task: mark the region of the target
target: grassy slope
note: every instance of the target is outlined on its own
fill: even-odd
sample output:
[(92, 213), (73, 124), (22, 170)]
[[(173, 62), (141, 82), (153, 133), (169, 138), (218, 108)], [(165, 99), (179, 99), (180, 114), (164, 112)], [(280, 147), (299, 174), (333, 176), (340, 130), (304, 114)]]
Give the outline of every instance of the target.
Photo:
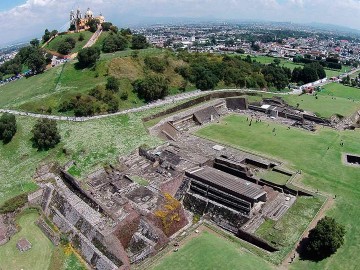
[[(28, 211), (20, 216), (18, 220), (18, 223), (21, 228), (20, 232), (14, 235), (6, 245), (0, 247), (0, 263), (1, 261), (0, 269), (22, 269), (43, 270), (47, 270), (49, 266), (51, 257), (54, 247), (50, 241), (35, 224), (34, 222), (38, 219), (39, 215), (36, 211)], [(31, 249), (22, 253), (16, 247), (17, 241), (24, 237), (29, 240), (32, 245)]]
[[(71, 37), (75, 39), (76, 42), (75, 47), (71, 52), (74, 53), (79, 51), (87, 42), (91, 37), (93, 34), (92, 32), (88, 31), (83, 31), (85, 32), (77, 33), (73, 33), (64, 35), (60, 35), (58, 36), (49, 43), (45, 48), (46, 49), (53, 51), (57, 51), (57, 50), (59, 46), (67, 37)], [(83, 33), (84, 39), (83, 41), (79, 41), (78, 39), (81, 33), (82, 35)]]
[[(344, 131), (338, 132), (325, 128), (314, 134), (298, 129), (288, 129), (284, 126), (271, 123), (267, 127), (267, 123), (258, 123), (249, 127), (246, 122), (246, 118), (233, 115), (225, 118), (221, 123), (208, 126), (201, 130), (197, 134), (217, 141), (230, 144), (236, 147), (241, 147), (278, 158), (289, 162), (288, 166), (303, 170), (304, 184), (328, 193), (337, 195), (335, 207), (326, 214), (334, 217), (340, 222), (346, 225), (347, 232), (344, 246), (334, 255), (320, 263), (300, 262), (294, 265), (294, 269), (355, 269), (360, 262), (360, 258), (356, 255), (360, 247), (360, 210), (357, 206), (360, 202), (360, 189), (358, 183), (359, 168), (349, 167), (342, 164), (341, 159), (342, 153), (353, 153), (360, 154), (360, 133), (356, 131)], [(340, 140), (344, 140), (344, 147), (340, 146)], [(271, 134), (275, 127), (277, 136)]]
[(256, 256), (240, 249), (238, 245), (232, 242), (226, 240), (212, 233), (205, 231), (195, 238), (191, 239), (185, 246), (180, 247), (178, 252), (170, 254), (160, 261), (161, 262), (152, 269), (157, 270), (169, 269), (176, 270), (188, 269), (186, 270), (199, 269), (250, 269), (272, 269), (269, 265), (263, 261), (259, 261)]
[[(77, 93), (86, 93), (97, 84), (105, 84), (108, 75), (112, 75), (120, 79), (120, 92), (126, 91), (129, 99), (120, 101), (120, 109), (125, 109), (142, 105), (144, 102), (137, 97), (132, 88), (131, 82), (144, 76), (144, 69), (143, 58), (147, 55), (158, 55), (162, 50), (154, 49), (139, 50), (139, 59), (135, 60), (130, 57), (132, 50), (129, 50), (112, 54), (103, 54), (100, 61), (97, 63), (96, 68), (78, 70), (75, 65), (75, 61), (52, 69), (44, 73), (27, 79), (23, 79), (0, 87), (0, 94), (3, 98), (0, 101), (0, 108), (11, 108), (20, 109), (26, 111), (41, 112), (46, 111), (50, 106), (53, 110), (52, 113), (59, 114), (56, 110), (61, 102), (75, 96)], [(182, 80), (181, 76), (175, 73), (174, 68), (182, 62), (169, 58), (169, 68), (164, 72), (164, 76), (170, 79), (170, 86), (172, 94), (176, 94)]]

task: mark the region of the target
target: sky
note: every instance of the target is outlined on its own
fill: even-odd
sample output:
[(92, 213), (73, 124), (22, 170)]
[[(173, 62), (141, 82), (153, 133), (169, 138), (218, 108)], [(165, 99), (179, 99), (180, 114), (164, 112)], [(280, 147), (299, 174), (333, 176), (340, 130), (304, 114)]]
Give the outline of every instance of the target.
[(120, 27), (139, 24), (149, 17), (155, 17), (159, 18), (166, 17), (197, 18), (275, 21), (290, 21), (300, 23), (307, 23), (316, 22), (341, 25), (360, 30), (360, 0), (0, 0), (0, 45), (41, 36), (45, 28), (61, 30), (69, 20), (69, 11), (79, 7), (84, 13), (89, 6), (95, 14), (102, 13), (107, 19)]

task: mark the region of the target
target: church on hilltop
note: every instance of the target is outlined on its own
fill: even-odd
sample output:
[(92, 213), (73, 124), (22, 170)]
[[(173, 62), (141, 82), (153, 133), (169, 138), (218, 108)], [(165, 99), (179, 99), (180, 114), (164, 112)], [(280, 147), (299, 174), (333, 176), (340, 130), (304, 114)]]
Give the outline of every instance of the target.
[(99, 16), (94, 16), (92, 11), (88, 8), (84, 16), (82, 14), (79, 8), (76, 11), (76, 13), (73, 9), (70, 13), (70, 31), (74, 31), (77, 32), (87, 30), (90, 28), (87, 24), (90, 20), (94, 19), (99, 21), (100, 24), (106, 21), (104, 17), (101, 13)]

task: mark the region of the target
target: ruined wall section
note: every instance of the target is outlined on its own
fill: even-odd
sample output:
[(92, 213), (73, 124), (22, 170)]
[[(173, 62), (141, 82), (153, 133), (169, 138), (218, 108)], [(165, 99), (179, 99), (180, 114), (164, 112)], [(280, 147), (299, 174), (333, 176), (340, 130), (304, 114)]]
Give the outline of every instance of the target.
[(89, 206), (77, 196), (58, 178), (56, 180), (57, 189), (52, 189), (52, 196), (47, 204), (48, 216), (61, 231), (68, 234), (70, 240), (73, 244), (81, 253), (85, 260), (96, 269), (102, 269), (107, 270), (118, 269), (123, 263), (121, 259), (106, 248), (105, 238), (103, 233), (111, 224), (111, 220), (110, 220)]
[(219, 226), (225, 229), (234, 233), (237, 233), (240, 227), (246, 223), (250, 218), (234, 210), (224, 206), (211, 200), (205, 198), (197, 194), (191, 192), (187, 192), (184, 198), (183, 203), (185, 208), (196, 214), (203, 216), (217, 224)]

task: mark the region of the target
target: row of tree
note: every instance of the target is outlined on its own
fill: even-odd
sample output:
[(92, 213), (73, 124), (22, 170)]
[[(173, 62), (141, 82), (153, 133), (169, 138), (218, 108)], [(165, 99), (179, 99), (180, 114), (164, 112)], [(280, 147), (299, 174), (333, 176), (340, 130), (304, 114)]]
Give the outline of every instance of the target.
[(243, 58), (240, 56), (231, 57), (227, 56), (222, 57), (211, 55), (191, 54), (184, 53), (177, 55), (189, 65), (184, 65), (176, 68), (175, 71), (181, 75), (186, 80), (194, 84), (198, 89), (203, 90), (214, 89), (221, 80), (228, 86), (244, 87), (251, 88), (274, 88), (278, 90), (284, 89), (292, 82), (301, 84), (315, 81), (327, 77), (324, 68), (318, 63), (313, 63), (297, 68), (292, 71), (288, 68), (280, 65), (280, 59), (275, 59), (273, 63), (266, 65), (253, 61), (250, 56)]
[(6, 62), (0, 66), (0, 80), (3, 75), (19, 75), (22, 71), (24, 66), (26, 66), (34, 73), (40, 73), (44, 71), (47, 64), (51, 62), (51, 55), (49, 55), (41, 49), (38, 46), (33, 39), (32, 45), (21, 48), (19, 52), (15, 57), (15, 58), (10, 60)]
[(311, 59), (311, 56), (309, 55), (304, 55), (304, 57), (302, 56), (298, 56), (293, 58), (293, 62), (296, 63), (309, 64), (313, 63), (317, 63), (326, 68), (342, 70), (342, 65), (338, 59), (336, 58), (329, 57), (324, 60), (323, 61), (322, 57), (316, 57), (316, 59)]

